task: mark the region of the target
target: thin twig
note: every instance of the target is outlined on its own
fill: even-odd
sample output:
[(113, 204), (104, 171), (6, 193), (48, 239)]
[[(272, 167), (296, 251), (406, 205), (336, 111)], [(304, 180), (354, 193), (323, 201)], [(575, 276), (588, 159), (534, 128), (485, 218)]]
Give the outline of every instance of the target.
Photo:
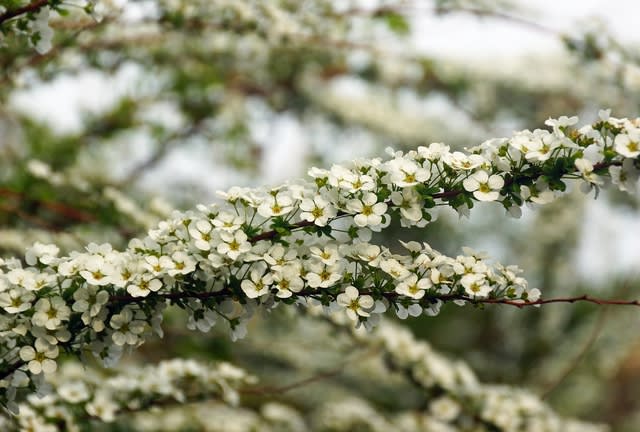
[(0, 14), (0, 25), (6, 21), (7, 21), (18, 16), (39, 11), (42, 8), (50, 3), (50, 0), (38, 0), (33, 2), (22, 7), (11, 10), (9, 10), (2, 14)]
[(580, 351), (567, 366), (562, 373), (549, 384), (547, 386), (540, 395), (541, 400), (546, 399), (555, 389), (559, 387), (576, 368), (590, 350), (598, 338), (602, 331), (607, 315), (608, 308), (604, 307), (600, 312), (588, 339), (584, 344)]
[(345, 371), (346, 366), (375, 354), (380, 350), (380, 347), (374, 347), (364, 352), (350, 358), (341, 363), (338, 367), (325, 371), (320, 372), (306, 378), (286, 385), (273, 387), (269, 386), (254, 388), (239, 389), (239, 394), (262, 395), (268, 395), (281, 394), (316, 382), (335, 377), (341, 374)]

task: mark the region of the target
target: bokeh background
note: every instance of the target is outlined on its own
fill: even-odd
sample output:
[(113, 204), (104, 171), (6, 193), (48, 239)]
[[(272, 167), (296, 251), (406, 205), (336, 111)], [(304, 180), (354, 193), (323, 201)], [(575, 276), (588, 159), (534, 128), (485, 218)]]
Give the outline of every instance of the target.
[[(0, 254), (19, 257), (33, 241), (54, 242), (67, 252), (94, 241), (122, 246), (172, 212), (215, 200), (215, 191), (233, 186), (267, 186), (305, 175), (307, 169), (361, 157), (385, 156), (385, 147), (404, 150), (437, 141), (461, 149), (523, 129), (543, 128), (546, 118), (578, 114), (584, 123), (596, 119), (600, 109), (610, 108), (614, 117), (637, 117), (640, 101), (639, 3), (634, 1), (529, 2), (476, 0), (372, 1), (240, 1), (120, 0), (102, 2), (100, 20), (79, 13), (50, 21), (56, 33), (51, 52), (39, 56), (24, 39), (5, 39), (0, 54)], [(640, 317), (637, 309), (564, 304), (522, 310), (505, 307), (461, 308), (450, 304), (435, 318), (424, 316), (402, 322), (417, 336), (452, 358), (466, 361), (483, 381), (521, 386), (541, 396), (561, 414), (610, 425), (614, 431), (640, 431)], [(588, 293), (606, 298), (633, 298), (640, 290), (640, 222), (637, 197), (602, 190), (599, 200), (576, 191), (548, 206), (528, 210), (516, 221), (497, 208), (481, 205), (470, 221), (446, 212), (422, 230), (390, 227), (377, 240), (394, 248), (398, 239), (425, 241), (454, 257), (465, 244), (525, 269), (525, 276), (548, 297)], [(246, 406), (256, 408), (274, 400), (295, 408), (313, 426), (322, 430), (320, 401), (361, 400), (386, 412), (420, 405), (420, 395), (403, 380), (383, 376), (374, 354), (353, 361), (354, 341), (338, 337), (327, 323), (293, 312), (280, 311), (252, 320), (247, 338), (234, 343), (215, 329), (206, 336), (185, 330), (185, 316), (169, 312), (165, 337), (127, 357), (126, 362), (148, 362), (176, 356), (231, 360), (270, 384), (292, 381), (340, 366), (344, 370), (282, 394), (249, 395)], [(114, 430), (210, 430), (187, 422), (188, 417), (166, 410), (164, 426), (143, 415), (117, 423)], [(360, 430), (377, 430), (365, 421)]]

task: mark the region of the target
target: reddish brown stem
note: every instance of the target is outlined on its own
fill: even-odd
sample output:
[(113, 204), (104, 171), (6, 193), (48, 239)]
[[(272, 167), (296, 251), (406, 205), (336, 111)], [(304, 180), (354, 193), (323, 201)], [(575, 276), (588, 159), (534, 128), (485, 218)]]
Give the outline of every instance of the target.
[(33, 2), (22, 7), (11, 10), (9, 10), (2, 14), (0, 14), (0, 25), (6, 21), (16, 17), (22, 15), (29, 13), (36, 12), (45, 6), (49, 4), (50, 0), (38, 0)]

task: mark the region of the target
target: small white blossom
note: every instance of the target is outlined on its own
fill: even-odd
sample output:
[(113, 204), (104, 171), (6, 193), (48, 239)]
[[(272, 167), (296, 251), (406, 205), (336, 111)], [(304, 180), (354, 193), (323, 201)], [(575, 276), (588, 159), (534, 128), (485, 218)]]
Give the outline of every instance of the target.
[(51, 345), (39, 337), (35, 342), (34, 346), (23, 346), (20, 350), (20, 357), (22, 361), (27, 362), (28, 371), (36, 375), (43, 372), (47, 374), (55, 372), (57, 368), (57, 364), (54, 359), (58, 357), (59, 351), (58, 347), (55, 345)]
[(401, 187), (407, 187), (414, 186), (420, 183), (424, 183), (432, 176), (430, 171), (420, 166), (416, 162), (403, 158), (396, 158), (388, 162), (388, 166), (390, 173), (391, 182), (395, 185)]
[(640, 156), (640, 128), (634, 128), (632, 129), (627, 129), (625, 133), (619, 134), (614, 138), (615, 151), (621, 155), (628, 158), (635, 158)]
[(462, 277), (460, 282), (469, 296), (478, 298), (479, 297), (487, 297), (492, 290), (491, 286), (488, 284), (484, 274), (470, 273), (471, 274), (466, 274)]
[(373, 226), (377, 226), (383, 223), (383, 216), (387, 210), (387, 204), (377, 201), (377, 196), (373, 193), (368, 192), (363, 194), (363, 198), (351, 200), (347, 203), (347, 209), (351, 212), (356, 213), (354, 217), (354, 222), (358, 227)]
[(31, 320), (34, 325), (44, 327), (50, 330), (55, 330), (60, 326), (62, 322), (68, 320), (71, 312), (65, 301), (62, 297), (57, 296), (49, 298), (40, 298), (35, 305), (35, 312)]
[(406, 296), (418, 300), (422, 298), (425, 294), (425, 290), (426, 290), (432, 287), (432, 283), (429, 279), (423, 278), (419, 279), (417, 275), (411, 274), (396, 286), (395, 292), (401, 295)]
[(245, 294), (250, 298), (256, 298), (269, 293), (269, 290), (274, 281), (273, 276), (269, 273), (264, 274), (267, 269), (265, 265), (259, 265), (252, 269), (249, 278), (242, 279), (241, 287)]
[(140, 336), (144, 331), (146, 325), (144, 321), (135, 319), (132, 310), (128, 308), (125, 308), (119, 313), (112, 316), (109, 323), (111, 328), (114, 329), (111, 337), (113, 341), (117, 346), (130, 345), (136, 345), (140, 340)]
[(320, 194), (311, 199), (303, 199), (300, 204), (300, 208), (302, 212), (300, 216), (302, 220), (305, 220), (309, 222), (314, 222), (315, 225), (322, 226), (326, 226), (329, 221), (337, 215), (336, 209), (325, 199)]
[(293, 210), (293, 201), (291, 197), (284, 194), (279, 194), (266, 196), (257, 209), (258, 214), (266, 218), (277, 216), (282, 216), (287, 214)]
[(464, 180), (463, 183), (464, 189), (470, 192), (473, 192), (474, 197), (480, 201), (494, 201), (498, 199), (500, 191), (504, 185), (504, 179), (498, 175), (489, 175), (486, 171), (482, 170), (476, 172)]
[(344, 308), (346, 308), (346, 312), (350, 319), (354, 320), (358, 320), (358, 316), (365, 317), (369, 317), (374, 305), (374, 301), (372, 297), (368, 295), (360, 295), (358, 289), (352, 286), (347, 286), (344, 293), (339, 294), (337, 297), (337, 303)]
[(31, 308), (31, 301), (35, 300), (35, 295), (32, 293), (23, 289), (18, 288), (14, 288), (7, 291), (0, 293), (0, 305), (7, 313), (12, 314), (23, 312)]
[(251, 248), (251, 244), (249, 243), (247, 235), (243, 231), (239, 230), (233, 233), (229, 232), (221, 232), (220, 235), (221, 242), (217, 245), (217, 253), (228, 256), (230, 259), (235, 260), (242, 254), (248, 252)]

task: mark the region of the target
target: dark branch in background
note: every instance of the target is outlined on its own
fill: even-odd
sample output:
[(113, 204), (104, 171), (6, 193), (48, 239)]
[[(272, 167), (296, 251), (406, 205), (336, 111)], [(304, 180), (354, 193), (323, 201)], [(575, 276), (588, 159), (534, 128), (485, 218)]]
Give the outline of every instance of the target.
[(8, 188), (0, 187), (0, 196), (10, 197), (24, 201), (33, 201), (53, 212), (62, 216), (65, 218), (84, 223), (92, 222), (96, 219), (94, 215), (73, 207), (57, 202), (48, 200), (31, 198), (20, 192), (14, 191)]
[(608, 308), (601, 309), (593, 328), (588, 338), (579, 352), (575, 357), (567, 366), (557, 378), (544, 389), (540, 396), (541, 399), (546, 399), (555, 389), (559, 387), (576, 368), (590, 350), (595, 343), (602, 331), (606, 320)]
[(37, 12), (42, 8), (48, 5), (51, 0), (38, 0), (17, 9), (9, 10), (2, 14), (0, 14), (0, 25), (9, 20), (16, 17), (29, 13), (33, 13)]
[(187, 139), (196, 134), (201, 132), (203, 124), (207, 118), (203, 118), (185, 129), (177, 132), (168, 137), (157, 145), (156, 151), (147, 159), (137, 165), (121, 180), (116, 183), (115, 187), (125, 187), (133, 183), (147, 171), (151, 169), (163, 160), (174, 147), (182, 143)]
[(329, 370), (319, 372), (309, 377), (287, 384), (280, 386), (269, 386), (249, 388), (239, 389), (238, 392), (245, 395), (257, 395), (264, 396), (281, 394), (327, 379), (333, 378), (338, 376), (345, 372), (346, 367), (354, 363), (359, 362), (380, 352), (380, 346), (372, 348), (357, 355), (352, 356), (344, 361), (338, 366)]

